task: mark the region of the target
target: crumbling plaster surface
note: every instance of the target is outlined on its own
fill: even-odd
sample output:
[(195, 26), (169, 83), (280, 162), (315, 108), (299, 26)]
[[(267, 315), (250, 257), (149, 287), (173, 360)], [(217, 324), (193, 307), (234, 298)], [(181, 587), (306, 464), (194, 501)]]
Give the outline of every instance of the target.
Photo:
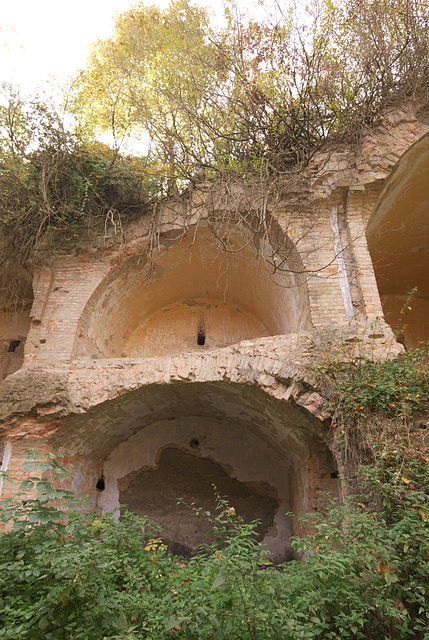
[[(255, 533), (260, 541), (268, 537), (273, 540), (280, 538), (279, 526), (275, 524), (280, 506), (277, 489), (265, 481), (253, 481), (243, 482), (230, 475), (231, 469), (207, 457), (201, 457), (176, 446), (167, 446), (159, 453), (157, 467), (144, 467), (125, 476), (117, 483), (120, 487), (120, 503), (125, 504), (134, 512), (152, 519), (161, 525), (164, 539), (172, 552), (190, 555), (196, 552), (202, 540), (210, 543), (214, 537), (212, 521), (208, 513), (215, 515), (217, 506), (217, 496), (228, 496), (229, 504), (234, 505), (235, 515), (242, 516), (247, 523), (257, 521)], [(275, 555), (285, 560), (285, 548), (288, 541), (287, 536), (285, 542)], [(178, 494), (182, 498), (178, 502)]]
[[(296, 453), (290, 452), (289, 458), (281, 454), (271, 441), (266, 441), (258, 435), (243, 427), (239, 420), (226, 420), (200, 415), (196, 416), (192, 415), (153, 423), (116, 447), (104, 464), (104, 475), (106, 479), (106, 488), (100, 496), (98, 504), (105, 511), (112, 511), (120, 505), (120, 480), (130, 474), (144, 467), (148, 469), (157, 467), (163, 452), (173, 446), (199, 458), (220, 462), (226, 469), (227, 475), (249, 486), (261, 484), (260, 495), (264, 497), (264, 488), (267, 484), (278, 491), (278, 503), (272, 526), (274, 530), (265, 536), (265, 542), (273, 553), (281, 557), (288, 544), (292, 530), (290, 520), (286, 514), (290, 511), (290, 477), (293, 471), (292, 465), (297, 466)], [(185, 497), (199, 506), (200, 498), (198, 484), (190, 495), (184, 496), (182, 486), (186, 484), (185, 478), (176, 477), (170, 479), (168, 488), (160, 487), (161, 495), (166, 488), (169, 494), (173, 493), (173, 503)], [(169, 513), (165, 514), (161, 506), (163, 514), (162, 524), (169, 523)], [(185, 504), (184, 513), (186, 520), (193, 520), (192, 513), (188, 513)], [(190, 444), (194, 442), (199, 442), (197, 449), (192, 449)], [(193, 470), (192, 465), (185, 466), (191, 475)], [(143, 506), (145, 499), (143, 494), (141, 498)], [(195, 526), (195, 522), (191, 530), (194, 535)], [(157, 501), (162, 503), (162, 494)], [(177, 516), (177, 527), (181, 519)], [(272, 490), (268, 496), (272, 500)], [(205, 531), (200, 531), (202, 538)], [(210, 528), (206, 523), (206, 530)], [(255, 519), (255, 515), (249, 519)]]

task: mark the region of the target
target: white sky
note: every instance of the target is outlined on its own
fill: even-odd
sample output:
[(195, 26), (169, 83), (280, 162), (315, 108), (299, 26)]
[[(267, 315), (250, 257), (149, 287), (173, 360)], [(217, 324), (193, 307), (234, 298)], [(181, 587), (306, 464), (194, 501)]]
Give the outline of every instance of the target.
[[(53, 75), (61, 82), (74, 73), (78, 67), (83, 66), (89, 51), (89, 46), (99, 38), (108, 36), (113, 30), (115, 15), (138, 3), (132, 0), (0, 0), (0, 83), (5, 81), (19, 84), (24, 91), (30, 91)], [(222, 13), (222, 0), (206, 0), (197, 3), (211, 6), (212, 11)], [(163, 7), (169, 5), (168, 0), (146, 0), (144, 4), (157, 4)]]
[[(170, 0), (67, 0), (0, 0), (0, 86), (4, 81), (18, 87), (22, 96), (29, 95), (45, 90), (49, 97), (61, 96), (61, 87), (65, 86), (67, 79), (74, 76), (79, 68), (83, 67), (88, 56), (90, 47), (97, 39), (107, 37), (113, 32), (116, 15), (137, 4), (157, 5), (164, 9), (170, 4)], [(223, 17), (223, 9), (222, 0), (194, 0), (195, 4), (207, 7), (214, 17)], [(146, 142), (131, 138), (123, 143), (123, 151), (141, 153), (142, 143), (146, 151)], [(265, 14), (265, 10), (255, 9), (260, 0), (238, 0), (238, 4), (246, 10), (252, 7), (252, 13)], [(109, 133), (98, 136), (103, 142), (113, 145), (114, 141)]]

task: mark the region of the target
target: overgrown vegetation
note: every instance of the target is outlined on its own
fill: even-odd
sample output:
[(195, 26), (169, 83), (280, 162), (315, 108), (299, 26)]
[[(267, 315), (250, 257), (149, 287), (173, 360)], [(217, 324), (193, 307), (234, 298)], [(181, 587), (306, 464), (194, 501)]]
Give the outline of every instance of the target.
[[(428, 345), (424, 343), (420, 349), (412, 349), (392, 359), (386, 353), (382, 360), (370, 358), (368, 352), (360, 354), (342, 341), (338, 348), (334, 347), (329, 355), (323, 356), (324, 363), (316, 368), (316, 376), (320, 384), (325, 386), (325, 391), (331, 399), (330, 404), (333, 416), (332, 427), (340, 446), (339, 450), (350, 477), (354, 477), (362, 465), (372, 464), (389, 487), (395, 478), (386, 476), (386, 466), (391, 458), (397, 461), (396, 465), (390, 464), (397, 472), (396, 480), (403, 486), (401, 476), (410, 477), (410, 483), (420, 487), (426, 485), (421, 476), (414, 478), (421, 461), (424, 469), (429, 455), (429, 448), (424, 438), (429, 422), (429, 382)], [(369, 493), (374, 501), (378, 501), (381, 493), (373, 488)]]
[(14, 89), (4, 86), (3, 91), (3, 104), (0, 108), (0, 284), (5, 298), (14, 298), (8, 294), (11, 284), (17, 279), (10, 271), (10, 267), (31, 267), (49, 251), (56, 249), (61, 242), (68, 246), (76, 241), (82, 229), (101, 228), (107, 223), (120, 226), (120, 217), (141, 208), (159, 192), (158, 180), (154, 181), (145, 159), (124, 156), (91, 138), (82, 129), (66, 130), (62, 118), (52, 105), (37, 99), (24, 101)]
[(15, 498), (2, 501), (2, 519), (14, 527), (0, 536), (0, 637), (9, 640), (82, 639), (164, 640), (168, 638), (234, 640), (324, 640), (340, 638), (354, 640), (429, 640), (429, 463), (426, 450), (420, 450), (403, 429), (410, 421), (413, 410), (427, 408), (429, 384), (428, 371), (417, 352), (383, 363), (364, 361), (347, 366), (334, 363), (340, 410), (337, 421), (350, 434), (354, 428), (365, 434), (372, 451), (370, 463), (360, 465), (360, 494), (343, 506), (332, 504), (325, 514), (313, 514), (304, 519), (314, 534), (292, 541), (297, 560), (274, 567), (255, 536), (255, 524), (245, 524), (230, 505), (220, 498), (212, 522), (213, 543), (201, 545), (201, 551), (189, 561), (171, 555), (162, 541), (162, 531), (145, 519), (123, 511), (120, 520), (83, 511), (73, 494), (54, 488), (65, 474), (53, 457), (38, 459), (44, 475), (32, 475)]
[(429, 20), (425, 4), (419, 0), (366, 0), (362, 2), (348, 0), (276, 3), (262, 5), (265, 11), (261, 20), (241, 14), (233, 2), (226, 3), (225, 26), (211, 23), (208, 12), (184, 0), (175, 0), (167, 10), (138, 5), (119, 17), (113, 36), (95, 45), (87, 66), (78, 80), (75, 107), (84, 119), (95, 127), (114, 130), (115, 134), (148, 132), (153, 154), (172, 177), (200, 180), (202, 176), (224, 179), (232, 173), (255, 175), (262, 179), (302, 170), (319, 149), (358, 141), (364, 128), (373, 123), (383, 110), (410, 99), (427, 101), (429, 76), (428, 57)]
[[(366, 129), (374, 125), (385, 110), (408, 100), (423, 108), (428, 102), (429, 20), (423, 0), (369, 0), (357, 3), (353, 0), (313, 0), (302, 7), (299, 3), (265, 6), (261, 19), (240, 14), (233, 2), (226, 4), (224, 23), (213, 23), (207, 11), (184, 0), (175, 0), (167, 10), (137, 5), (119, 17), (113, 37), (95, 44), (87, 65), (68, 91), (63, 114), (42, 99), (22, 100), (16, 88), (4, 87), (0, 103), (0, 286), (6, 299), (15, 297), (6, 293), (15, 279), (9, 268), (30, 269), (63, 241), (74, 247), (80, 231), (94, 223), (119, 225), (125, 215), (156, 200), (203, 183), (215, 199), (222, 184), (230, 196), (243, 181), (258, 186), (258, 196), (250, 195), (251, 202), (229, 203), (230, 218), (248, 225), (247, 214), (252, 211), (256, 221), (256, 233), (267, 230), (267, 208), (287, 194), (304, 192), (302, 177), (314, 154), (358, 142)], [(140, 137), (142, 152), (138, 159), (120, 155), (119, 147), (129, 136)], [(95, 140), (99, 131), (109, 132), (114, 140), (113, 151)]]
[(354, 426), (358, 422), (368, 422), (375, 415), (407, 421), (417, 409), (426, 407), (429, 394), (429, 371), (427, 365), (427, 348), (411, 350), (393, 359), (375, 360), (368, 357), (352, 357), (346, 361), (342, 358), (335, 356), (318, 369), (332, 381), (336, 395), (335, 402), (338, 422), (344, 426)]

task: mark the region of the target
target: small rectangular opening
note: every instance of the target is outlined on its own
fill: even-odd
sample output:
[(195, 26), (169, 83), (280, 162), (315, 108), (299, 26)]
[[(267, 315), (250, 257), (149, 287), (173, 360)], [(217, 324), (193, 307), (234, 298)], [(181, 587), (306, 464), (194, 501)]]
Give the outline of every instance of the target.
[(19, 340), (12, 340), (9, 345), (8, 352), (15, 352), (15, 351), (20, 344), (21, 341)]

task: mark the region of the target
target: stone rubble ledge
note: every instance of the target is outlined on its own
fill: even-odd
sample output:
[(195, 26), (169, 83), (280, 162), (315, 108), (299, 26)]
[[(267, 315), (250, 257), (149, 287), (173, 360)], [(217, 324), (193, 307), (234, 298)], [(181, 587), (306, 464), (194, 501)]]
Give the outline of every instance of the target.
[(396, 342), (389, 328), (382, 322), (376, 328), (353, 324), (335, 329), (276, 336), (244, 341), (227, 348), (185, 353), (167, 357), (98, 359), (80, 358), (52, 364), (46, 362), (25, 366), (0, 384), (0, 437), (15, 439), (27, 436), (45, 437), (50, 431), (54, 432), (67, 415), (84, 413), (94, 407), (146, 386), (220, 382), (239, 385), (254, 385), (276, 399), (287, 402), (294, 402), (322, 422), (331, 418), (327, 402), (328, 393), (317, 380), (315, 373), (316, 365), (334, 360), (364, 357), (383, 359), (397, 355), (403, 349)]

